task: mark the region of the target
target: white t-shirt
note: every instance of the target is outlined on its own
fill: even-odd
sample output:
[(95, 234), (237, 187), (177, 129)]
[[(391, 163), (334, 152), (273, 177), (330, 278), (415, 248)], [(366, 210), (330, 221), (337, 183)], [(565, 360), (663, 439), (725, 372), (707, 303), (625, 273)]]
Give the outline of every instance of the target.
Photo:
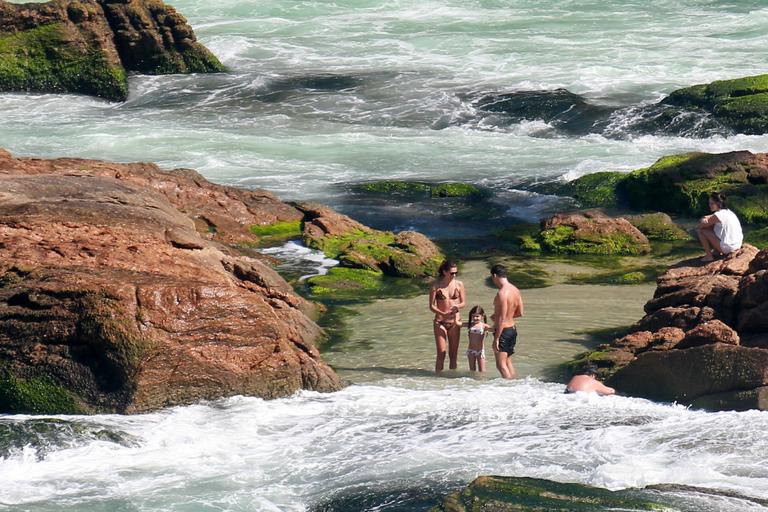
[(738, 249), (742, 246), (743, 238), (743, 232), (739, 221), (736, 215), (730, 209), (721, 209), (713, 213), (720, 222), (715, 224), (714, 229), (715, 234), (720, 240), (721, 250), (725, 255)]

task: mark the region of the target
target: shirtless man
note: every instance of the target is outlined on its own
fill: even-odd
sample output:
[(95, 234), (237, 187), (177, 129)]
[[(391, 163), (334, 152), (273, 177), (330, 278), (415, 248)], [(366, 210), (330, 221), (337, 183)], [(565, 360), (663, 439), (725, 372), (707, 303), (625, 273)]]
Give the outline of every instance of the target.
[(514, 319), (523, 316), (523, 304), (520, 291), (508, 281), (506, 267), (496, 264), (491, 269), (491, 276), (494, 283), (499, 289), (494, 299), (494, 334), (493, 347), (497, 368), (504, 379), (513, 379), (515, 375), (515, 370), (513, 366), (511, 356), (514, 352), (515, 345), (517, 340), (517, 332)]
[(581, 370), (576, 373), (566, 387), (566, 393), (574, 393), (579, 391), (586, 392), (595, 392), (601, 395), (611, 395), (615, 393), (615, 389), (604, 385), (596, 378), (597, 374), (597, 367), (593, 364), (586, 364)]

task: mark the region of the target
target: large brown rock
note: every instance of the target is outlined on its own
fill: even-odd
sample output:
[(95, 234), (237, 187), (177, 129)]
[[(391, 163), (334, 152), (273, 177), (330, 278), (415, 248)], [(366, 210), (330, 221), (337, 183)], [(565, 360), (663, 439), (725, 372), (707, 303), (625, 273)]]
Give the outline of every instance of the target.
[(723, 344), (718, 343), (705, 345), (685, 350), (649, 351), (638, 355), (636, 359), (613, 375), (608, 382), (622, 392), (632, 395), (657, 400), (690, 404), (699, 397), (738, 390), (746, 390), (768, 385), (768, 350)]
[(681, 306), (679, 307), (667, 307), (656, 310), (644, 316), (642, 319), (632, 326), (632, 331), (641, 330), (645, 330), (654, 332), (665, 327), (676, 327), (687, 331), (700, 323), (714, 319), (716, 314), (711, 307)]
[[(304, 214), (294, 207), (280, 201), (271, 193), (261, 190), (248, 190), (218, 185), (208, 181), (195, 171), (188, 169), (178, 169), (163, 172), (157, 165), (150, 163), (133, 163), (123, 164), (105, 161), (70, 158), (45, 159), (31, 158), (14, 158), (6, 151), (0, 150), (0, 175), (35, 176), (103, 177), (113, 178), (126, 185), (153, 190), (162, 196), (173, 208), (193, 221), (193, 227), (204, 238), (224, 243), (254, 242), (254, 236), (250, 230), (250, 226), (289, 221), (300, 221)], [(10, 191), (0, 190), (0, 202), (8, 204), (14, 197)]]
[(740, 339), (738, 333), (733, 329), (719, 320), (714, 320), (700, 324), (686, 333), (683, 339), (678, 342), (674, 347), (681, 350), (708, 344), (721, 343), (735, 345), (740, 345)]
[(306, 245), (324, 252), (327, 256), (339, 259), (342, 266), (361, 269), (370, 270), (397, 277), (419, 277), (434, 276), (442, 258), (439, 248), (430, 240), (420, 233), (409, 231), (395, 233), (376, 230), (363, 225), (347, 216), (334, 211), (328, 207), (314, 203), (300, 203), (295, 206), (304, 213), (303, 230), (303, 239)]
[[(322, 331), (310, 318), (315, 308), (297, 295), (273, 269), (214, 240), (236, 240), (247, 231), (247, 224), (259, 220), (263, 209), (265, 216), (298, 215), (297, 211), (259, 192), (250, 193), (213, 185), (188, 172), (165, 173), (148, 164), (113, 164), (79, 160), (16, 160), (0, 153), (0, 381), (0, 411), (137, 413), (161, 407), (238, 394), (270, 398), (289, 395), (300, 389), (339, 390), (340, 379), (321, 359), (315, 344)], [(231, 219), (219, 230), (197, 229), (202, 214), (208, 219)]]
[(182, 15), (159, 0), (54, 0), (44, 3), (13, 4), (0, 0), (0, 91), (70, 92), (97, 96), (116, 101), (125, 101), (128, 92), (126, 72), (139, 72), (153, 74), (223, 72), (223, 66), (196, 38), (194, 32)]
[(631, 332), (581, 359), (598, 359), (615, 350), (627, 351), (632, 356), (606, 367), (611, 384), (620, 392), (662, 400), (674, 400), (689, 404), (697, 400), (697, 406), (709, 404), (718, 409), (730, 406), (739, 409), (749, 404), (759, 407), (765, 407), (764, 391), (751, 391), (766, 385), (764, 376), (768, 371), (768, 271), (763, 269), (766, 252), (746, 244), (741, 250), (715, 262), (703, 263), (697, 259), (682, 261), (660, 276), (654, 296), (645, 306), (646, 316), (631, 327)]
[(557, 214), (541, 221), (541, 230), (539, 237), (542, 247), (552, 252), (582, 254), (615, 254), (636, 255), (650, 252), (650, 244), (645, 235), (641, 232), (626, 219), (610, 217), (597, 210), (591, 210), (582, 212)]

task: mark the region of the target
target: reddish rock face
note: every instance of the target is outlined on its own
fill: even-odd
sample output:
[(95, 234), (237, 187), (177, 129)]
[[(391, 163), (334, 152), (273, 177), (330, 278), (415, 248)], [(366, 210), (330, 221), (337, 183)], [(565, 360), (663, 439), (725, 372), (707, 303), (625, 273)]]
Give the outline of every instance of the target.
[[(768, 269), (763, 269), (766, 251), (759, 252), (753, 246), (745, 245), (741, 251), (707, 264), (702, 264), (698, 259), (682, 261), (660, 276), (654, 298), (645, 305), (647, 315), (633, 326), (633, 332), (613, 342), (608, 348), (627, 351), (636, 356), (613, 366), (616, 371), (609, 381), (618, 391), (648, 398), (709, 406), (719, 409), (753, 407), (762, 408), (766, 404), (764, 387), (768, 382), (768, 300)], [(601, 355), (607, 350), (604, 346), (597, 354)]]
[[(0, 154), (0, 386), (7, 396), (12, 383), (46, 381), (75, 411), (131, 413), (237, 394), (270, 398), (288, 395), (301, 388), (329, 391), (341, 388), (340, 378), (321, 360), (315, 342), (322, 332), (310, 318), (314, 306), (298, 296), (273, 269), (218, 242), (244, 240), (249, 224), (263, 220), (300, 218), (300, 212), (265, 193), (242, 191), (214, 185), (188, 171), (166, 173), (149, 164), (115, 164), (82, 160), (13, 159), (5, 152)], [(198, 220), (203, 217), (218, 229), (198, 231)]]
[[(5, 151), (0, 156), (0, 175), (33, 176), (39, 175), (54, 176), (112, 178), (125, 185), (154, 191), (162, 196), (172, 209), (188, 218), (186, 224), (206, 239), (224, 243), (253, 242), (254, 236), (249, 230), (250, 225), (269, 224), (281, 221), (299, 221), (304, 217), (301, 211), (280, 201), (268, 192), (260, 190), (247, 190), (222, 186), (209, 182), (193, 169), (178, 169), (167, 172), (150, 163), (135, 163), (123, 164), (94, 160), (66, 158), (53, 159), (13, 158)], [(0, 200), (4, 203), (10, 199), (9, 191), (0, 190)]]
[(738, 333), (730, 327), (718, 320), (712, 320), (712, 321), (700, 324), (686, 333), (684, 338), (677, 344), (675, 348), (680, 349), (690, 348), (707, 344), (720, 343), (735, 345), (739, 345), (740, 341)]

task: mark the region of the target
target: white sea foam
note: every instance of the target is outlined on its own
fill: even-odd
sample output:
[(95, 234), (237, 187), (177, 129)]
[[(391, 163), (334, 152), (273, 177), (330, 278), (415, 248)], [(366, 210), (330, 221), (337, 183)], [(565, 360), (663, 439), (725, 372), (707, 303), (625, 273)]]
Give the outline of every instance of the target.
[[(325, 199), (339, 193), (334, 184), (383, 178), (474, 181), (515, 196), (518, 217), (536, 218), (547, 205), (547, 197), (513, 191), (522, 179), (569, 179), (600, 170), (626, 171), (650, 165), (660, 156), (687, 151), (768, 151), (768, 136), (717, 136), (700, 139), (646, 135), (554, 137), (545, 123), (529, 121), (509, 126), (478, 120), (466, 94), (566, 88), (597, 103), (619, 106), (656, 101), (677, 87), (764, 72), (764, 54), (768, 39), (768, 8), (755, 2), (716, 2), (523, 1), (485, 2), (382, 0), (359, 2), (266, 2), (178, 0), (174, 5), (190, 20), (198, 35), (228, 66), (229, 72), (215, 75), (131, 76), (129, 101), (120, 105), (75, 95), (0, 94), (0, 145), (18, 155), (91, 157), (122, 161), (151, 160), (167, 168), (190, 167), (219, 182), (269, 189), (286, 199)], [(45, 453), (30, 446), (0, 461), (0, 503), (24, 510), (189, 510), (302, 510), (321, 498), (383, 482), (463, 483), (479, 474), (502, 473), (587, 483), (614, 488), (668, 482), (720, 487), (768, 498), (766, 413), (707, 414), (638, 400), (561, 395), (559, 386), (532, 381), (508, 383), (449, 379), (405, 379), (349, 388), (332, 396), (309, 393), (271, 402), (242, 398), (134, 417), (103, 416), (76, 420), (103, 423), (139, 438), (137, 446), (94, 440)], [(347, 90), (290, 90), (280, 99), (262, 97), (274, 79), (326, 73), (354, 77), (361, 84)], [(309, 261), (310, 268), (326, 269), (328, 262)], [(722, 510), (748, 510), (726, 501)]]
[(314, 266), (312, 273), (305, 274), (300, 277), (302, 281), (310, 277), (317, 275), (326, 275), (329, 269), (337, 265), (339, 261), (325, 256), (323, 252), (309, 248), (295, 241), (289, 241), (283, 245), (269, 248), (261, 249), (262, 253), (270, 255), (293, 262), (300, 261), (308, 262)]
[[(735, 490), (756, 497), (768, 498), (768, 475), (761, 469), (768, 444), (768, 413), (706, 413), (629, 398), (562, 394), (562, 386), (529, 379), (516, 382), (426, 379), (396, 379), (375, 385), (353, 386), (329, 396), (305, 391), (294, 397), (272, 401), (237, 397), (211, 404), (179, 408), (137, 417), (101, 416), (76, 419), (110, 426), (142, 439), (139, 447), (125, 447), (103, 442), (55, 452), (42, 459), (14, 457), (0, 461), (0, 502), (14, 506), (63, 499), (86, 508), (107, 500), (129, 499), (142, 511), (159, 505), (174, 510), (183, 503), (231, 500), (250, 510), (300, 510), (343, 489), (353, 489), (368, 482), (430, 481), (444, 484), (469, 480), (480, 474), (508, 474), (583, 483), (617, 489), (660, 483), (676, 483)], [(750, 425), (746, 439), (733, 433)], [(755, 471), (735, 473), (734, 465)], [(731, 505), (721, 510), (739, 510)]]

